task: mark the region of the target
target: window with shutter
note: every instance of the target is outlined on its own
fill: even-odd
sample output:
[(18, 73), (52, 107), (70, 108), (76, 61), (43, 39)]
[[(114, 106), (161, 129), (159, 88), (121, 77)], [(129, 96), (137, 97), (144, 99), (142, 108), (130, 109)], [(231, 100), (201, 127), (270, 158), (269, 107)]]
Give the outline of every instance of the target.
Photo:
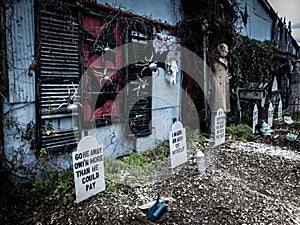
[[(152, 106), (152, 73), (148, 67), (147, 63), (152, 60), (153, 56), (153, 50), (152, 46), (147, 46), (147, 40), (149, 40), (151, 34), (144, 30), (140, 30), (132, 29), (129, 35), (129, 42), (133, 42), (135, 44), (131, 46), (135, 48), (129, 51), (139, 57), (144, 56), (145, 61), (139, 62), (134, 65), (130, 65), (128, 68), (128, 78), (129, 86), (126, 99), (127, 99), (127, 107), (129, 110), (129, 124), (130, 132), (137, 137), (141, 137), (146, 136), (151, 134), (151, 130)], [(134, 26), (134, 28), (138, 28), (140, 26)]]
[[(146, 31), (141, 31), (139, 27), (145, 28), (143, 23), (141, 27), (135, 23), (133, 28), (121, 28), (117, 20), (110, 20), (109, 15), (100, 10), (72, 9), (72, 6), (60, 1), (52, 1), (46, 4), (39, 0), (40, 7), (37, 18), (38, 58), (39, 62), (38, 71), (38, 102), (39, 108), (37, 116), (40, 122), (38, 139), (43, 147), (52, 151), (61, 151), (71, 149), (75, 147), (80, 136), (77, 125), (73, 123), (74, 114), (67, 109), (77, 95), (83, 110), (82, 118), (74, 119), (83, 122), (80, 126), (88, 128), (90, 123), (94, 123), (98, 126), (106, 126), (111, 124), (111, 117), (118, 118), (129, 127), (131, 133), (138, 137), (150, 135), (151, 109), (152, 74), (148, 67), (136, 64), (121, 68), (129, 53), (122, 52), (117, 47), (125, 43), (132, 42), (137, 42), (140, 46), (130, 50), (133, 54), (137, 53), (149, 59), (153, 56), (152, 51), (144, 51), (148, 48), (146, 40), (151, 39), (152, 29), (149, 25)], [(126, 90), (126, 95), (122, 98), (116, 98), (120, 92)], [(80, 78), (82, 87), (78, 87)], [(79, 94), (77, 90), (82, 89)], [(135, 96), (139, 96), (138, 101)]]
[[(146, 41), (151, 35), (125, 28), (121, 29), (116, 22), (112, 21), (107, 22), (103, 17), (92, 15), (83, 15), (83, 56), (84, 69), (83, 80), (84, 92), (83, 96), (84, 120), (88, 126), (89, 122), (95, 122), (97, 126), (110, 125), (112, 116), (117, 123), (119, 117), (120, 122), (126, 123), (125, 127), (129, 126), (128, 134), (134, 134), (137, 138), (151, 134), (150, 126), (151, 116), (151, 92), (152, 88), (151, 83), (151, 71), (145, 66), (141, 66), (137, 64), (126, 66), (126, 68), (120, 68), (126, 61), (125, 57), (132, 57), (132, 55), (128, 56), (128, 54), (134, 54), (143, 55), (150, 58), (151, 52), (144, 50), (149, 48)], [(115, 47), (128, 42), (136, 42), (135, 49), (129, 49), (127, 53), (121, 52)], [(121, 90), (127, 90), (125, 98), (116, 98)], [(121, 36), (121, 30), (129, 30), (129, 34)], [(128, 38), (127, 40), (121, 40), (124, 36)]]
[(95, 123), (97, 127), (101, 126), (110, 125), (112, 116), (116, 118), (121, 115), (122, 106), (122, 102), (117, 102), (116, 97), (123, 88), (125, 83), (125, 77), (120, 67), (121, 66), (122, 54), (116, 47), (122, 43), (120, 29), (115, 21), (106, 22), (104, 16), (105, 15), (98, 15), (82, 14), (83, 46), (83, 65), (84, 69), (83, 78), (83, 103), (84, 113), (83, 111), (84, 126), (87, 126), (91, 123)]
[(79, 34), (79, 27), (78, 16), (66, 6), (59, 1), (43, 4), (43, 1), (39, 1), (39, 10), (37, 19), (38, 57), (39, 62), (38, 75), (38, 101), (39, 109), (37, 113), (37, 117), (39, 122), (39, 134), (38, 139), (41, 143), (41, 147), (51, 151), (62, 151), (74, 148), (76, 146), (78, 137), (78, 130), (72, 122), (72, 116), (71, 112), (67, 110), (68, 105), (75, 96), (80, 76)]

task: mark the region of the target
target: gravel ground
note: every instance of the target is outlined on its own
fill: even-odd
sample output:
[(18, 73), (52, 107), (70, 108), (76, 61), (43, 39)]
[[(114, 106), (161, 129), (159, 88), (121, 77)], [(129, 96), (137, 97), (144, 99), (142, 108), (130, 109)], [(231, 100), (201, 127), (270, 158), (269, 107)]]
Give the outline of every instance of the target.
[(288, 143), (284, 140), (285, 130), (278, 129), (272, 137), (264, 137), (257, 135), (255, 142), (246, 142), (228, 141), (218, 148), (206, 148), (206, 159), (207, 169), (205, 174), (199, 174), (193, 155), (190, 155), (188, 162), (174, 171), (164, 171), (150, 182), (131, 185), (120, 184), (116, 193), (101, 193), (77, 204), (73, 202), (65, 206), (60, 199), (53, 199), (33, 208), (31, 213), (22, 214), (23, 219), (19, 224), (110, 224), (114, 225), (121, 224), (156, 224), (145, 217), (147, 210), (142, 210), (138, 207), (154, 199), (158, 191), (162, 198), (166, 198), (167, 212), (155, 223), (162, 224), (255, 224), (259, 225), (266, 224), (300, 224), (300, 183), (299, 138), (293, 143)]

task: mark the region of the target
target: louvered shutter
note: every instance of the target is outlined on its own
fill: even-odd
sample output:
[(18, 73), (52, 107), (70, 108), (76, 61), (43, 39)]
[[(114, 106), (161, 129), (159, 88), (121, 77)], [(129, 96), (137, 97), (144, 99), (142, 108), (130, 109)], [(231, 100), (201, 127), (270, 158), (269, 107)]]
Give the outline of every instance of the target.
[(39, 117), (41, 125), (40, 132), (41, 146), (52, 151), (61, 151), (71, 149), (76, 146), (78, 137), (78, 130), (72, 122), (72, 114), (66, 110), (66, 104), (59, 108), (62, 103), (67, 103), (69, 93), (73, 94), (78, 85), (80, 74), (79, 39), (79, 29), (78, 16), (70, 11), (62, 3), (61, 5), (52, 3), (46, 7), (39, 7), (41, 8), (38, 20), (38, 36), (40, 45), (39, 48), (39, 80), (38, 84), (39, 96)]
[[(137, 137), (142, 137), (150, 135), (151, 133), (152, 106), (152, 72), (147, 68), (144, 69), (145, 66), (139, 66), (139, 62), (135, 65), (130, 65), (128, 68), (128, 78), (129, 86), (127, 96), (127, 106), (129, 110), (129, 127), (131, 132)], [(151, 53), (151, 46), (147, 46), (146, 40), (150, 39), (147, 35), (142, 32), (135, 31), (131, 31), (129, 37), (130, 37), (130, 41), (135, 42), (134, 48), (130, 51), (137, 56), (144, 56), (148, 59), (150, 59), (152, 54)], [(142, 89), (141, 82), (144, 82), (145, 86)], [(140, 86), (139, 90), (135, 90), (135, 89)], [(141, 72), (143, 69), (143, 73)]]
[[(150, 123), (152, 115), (151, 112), (152, 103), (151, 92), (152, 89), (151, 84), (151, 79), (149, 82), (149, 77), (151, 77), (151, 72), (147, 71), (143, 72), (143, 77), (141, 73), (142, 68), (137, 66), (131, 65), (128, 70), (128, 77), (130, 86), (127, 99), (127, 106), (129, 110), (129, 127), (132, 133), (137, 137), (141, 137), (146, 136), (151, 134)], [(140, 85), (140, 81), (137, 78), (138, 75), (144, 82), (148, 82), (144, 89), (140, 87), (138, 94), (137, 95), (137, 90), (133, 91), (133, 90)]]

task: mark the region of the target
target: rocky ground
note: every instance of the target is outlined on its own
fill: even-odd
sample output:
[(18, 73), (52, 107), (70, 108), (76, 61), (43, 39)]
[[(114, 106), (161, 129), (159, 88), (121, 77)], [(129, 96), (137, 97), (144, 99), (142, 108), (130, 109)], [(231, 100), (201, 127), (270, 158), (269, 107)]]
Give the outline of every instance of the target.
[(255, 139), (251, 142), (241, 142), (229, 140), (219, 148), (206, 148), (206, 155), (207, 170), (205, 174), (199, 174), (192, 153), (186, 164), (175, 171), (163, 171), (150, 182), (132, 185), (124, 184), (118, 185), (117, 190), (112, 192), (101, 193), (77, 204), (72, 202), (65, 205), (61, 199), (50, 198), (41, 204), (26, 206), (26, 202), (16, 204), (11, 213), (0, 216), (2, 224), (114, 224), (134, 224), (138, 225), (145, 224), (156, 224), (145, 217), (147, 210), (143, 210), (138, 207), (154, 199), (158, 191), (166, 201), (167, 211), (156, 223), (161, 224), (277, 224), (300, 224), (300, 138), (293, 142), (285, 141), (285, 135), (291, 130), (300, 131), (300, 124), (275, 126), (275, 133), (270, 136), (255, 135)]

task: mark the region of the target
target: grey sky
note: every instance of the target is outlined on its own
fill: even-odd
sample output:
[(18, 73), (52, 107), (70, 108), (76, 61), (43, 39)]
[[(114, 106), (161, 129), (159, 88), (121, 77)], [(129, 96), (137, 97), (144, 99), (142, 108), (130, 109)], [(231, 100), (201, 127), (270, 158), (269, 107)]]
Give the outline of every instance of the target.
[(276, 12), (278, 12), (279, 17), (286, 17), (286, 22), (291, 21), (292, 23), (292, 34), (295, 39), (298, 43), (300, 46), (300, 1), (298, 0), (268, 0), (271, 5)]

